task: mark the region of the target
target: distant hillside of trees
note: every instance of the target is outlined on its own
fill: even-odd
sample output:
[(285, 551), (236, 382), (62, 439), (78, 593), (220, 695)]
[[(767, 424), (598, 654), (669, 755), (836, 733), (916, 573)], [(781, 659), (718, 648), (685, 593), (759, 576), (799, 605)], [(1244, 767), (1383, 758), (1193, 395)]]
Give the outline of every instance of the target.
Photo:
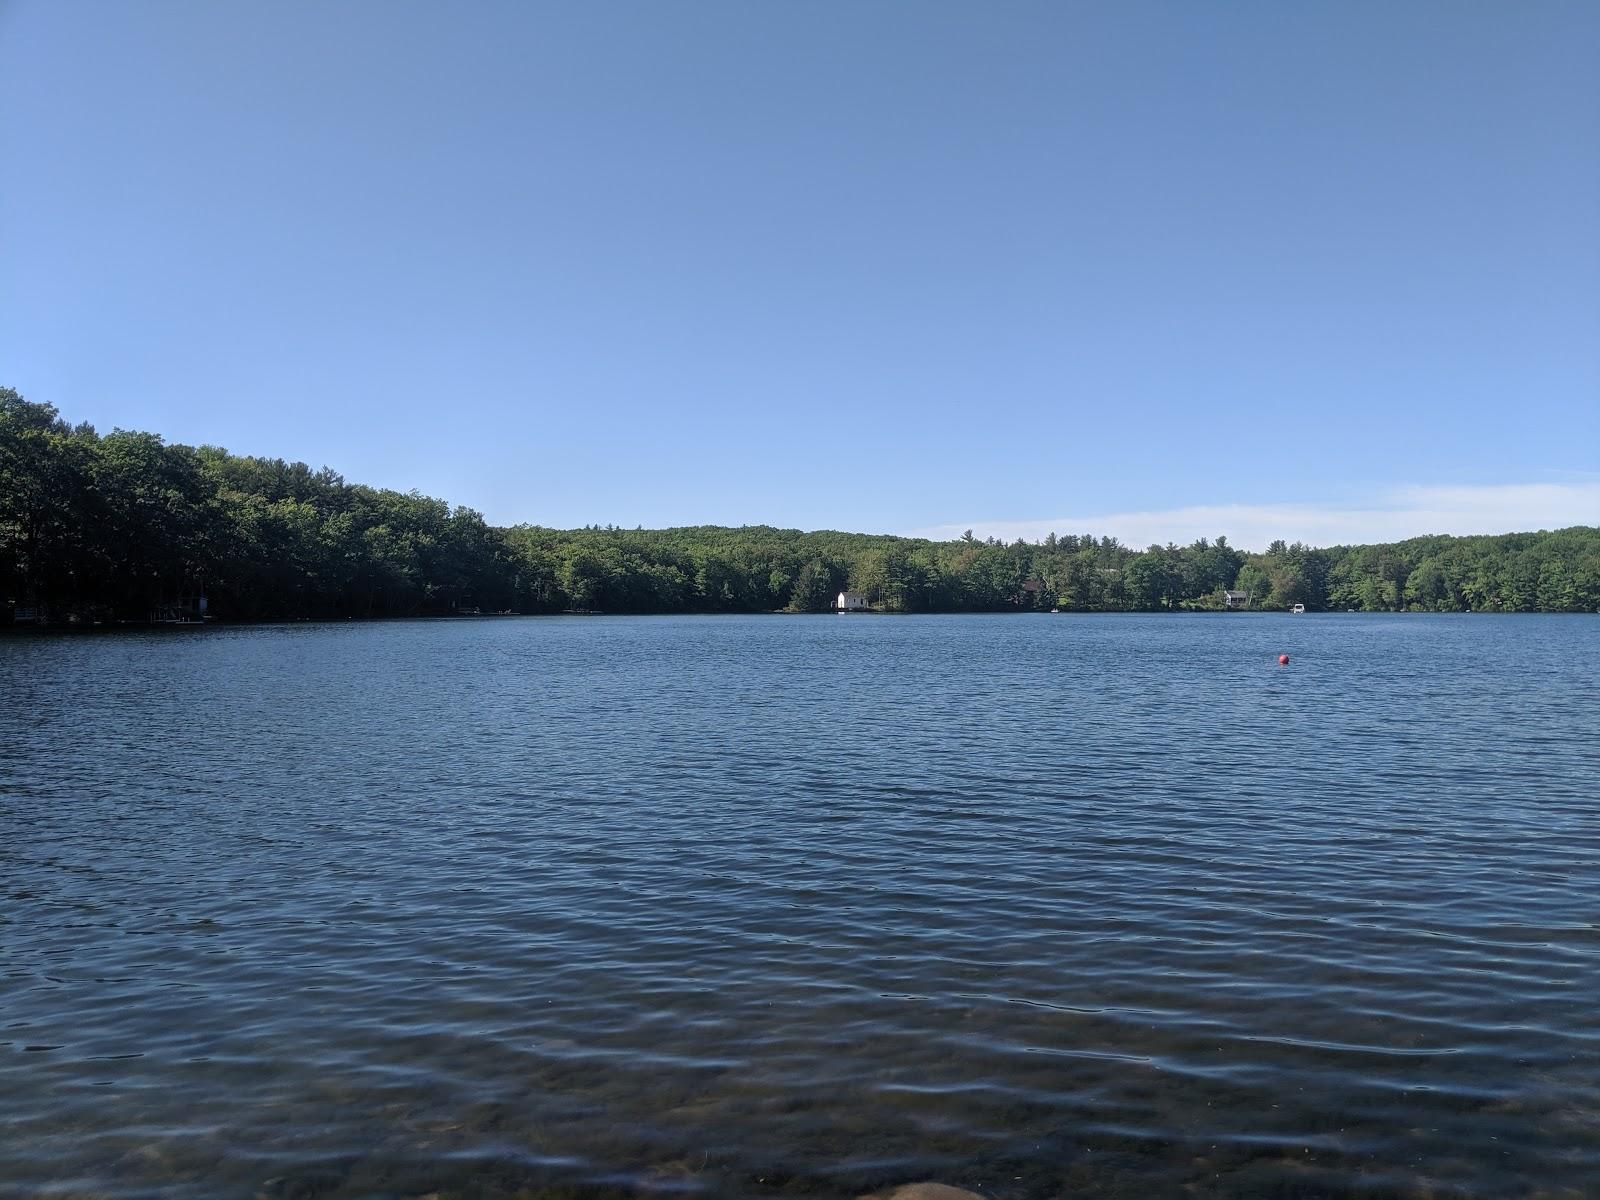
[(1052, 535), (1037, 543), (963, 539), (947, 542), (827, 531), (806, 533), (760, 526), (660, 529), (493, 527), (479, 513), (432, 498), (351, 484), (329, 469), (167, 443), (155, 434), (68, 425), (53, 408), (0, 388), (0, 624), (19, 616), (56, 624), (136, 619), (188, 611), (203, 594), (211, 615), (224, 620), (429, 615), (463, 611), (546, 613), (577, 609), (620, 613), (826, 611), (846, 586), (892, 611), (953, 612), (1057, 608), (1074, 611), (1220, 609), (1226, 588), (1250, 593), (1252, 608), (1456, 611), (1593, 611), (1600, 608), (1600, 528), (1482, 537), (1419, 537), (1395, 544), (1322, 548), (1276, 542), (1263, 554), (1240, 552), (1222, 538), (1136, 550), (1105, 536)]

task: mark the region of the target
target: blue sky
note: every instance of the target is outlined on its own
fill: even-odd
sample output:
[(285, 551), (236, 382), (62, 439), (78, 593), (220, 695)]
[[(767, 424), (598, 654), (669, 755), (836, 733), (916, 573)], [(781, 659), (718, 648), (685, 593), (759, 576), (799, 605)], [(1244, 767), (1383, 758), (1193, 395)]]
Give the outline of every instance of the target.
[(1225, 532), (1244, 545), (1600, 523), (1600, 4), (1589, 3), (777, 3), (93, 3), (10, 0), (0, 14), (0, 381), (79, 419), (336, 467), (349, 479), (440, 495), (506, 523), (651, 525), (703, 522), (1037, 536), (1050, 529), (1111, 532), (1137, 544)]

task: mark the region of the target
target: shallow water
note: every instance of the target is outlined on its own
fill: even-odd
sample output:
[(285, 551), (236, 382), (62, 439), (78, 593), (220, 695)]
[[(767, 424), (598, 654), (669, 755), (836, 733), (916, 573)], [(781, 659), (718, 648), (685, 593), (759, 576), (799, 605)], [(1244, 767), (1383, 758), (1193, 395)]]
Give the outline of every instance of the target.
[(1600, 617), (1066, 616), (994, 617), (543, 618), (207, 630), (0, 642), (0, 1194), (22, 1196), (305, 1197), (689, 1193), (844, 1196), (929, 1177), (1003, 1197), (1600, 1195)]

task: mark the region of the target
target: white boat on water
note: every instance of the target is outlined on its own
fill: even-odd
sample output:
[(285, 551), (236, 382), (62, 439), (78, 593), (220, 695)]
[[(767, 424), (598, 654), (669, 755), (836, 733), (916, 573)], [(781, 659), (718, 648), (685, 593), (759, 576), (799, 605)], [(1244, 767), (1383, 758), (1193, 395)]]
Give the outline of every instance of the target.
[(1306, 609), (1304, 603), (1295, 603), (1291, 609), (1291, 613), (1297, 615), (1305, 613)]

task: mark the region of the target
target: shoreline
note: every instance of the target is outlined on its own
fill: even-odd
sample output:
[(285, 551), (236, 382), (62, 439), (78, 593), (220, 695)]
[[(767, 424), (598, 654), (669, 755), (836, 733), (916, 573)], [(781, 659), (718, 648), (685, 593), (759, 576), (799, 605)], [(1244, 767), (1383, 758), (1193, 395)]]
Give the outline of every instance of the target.
[(1064, 610), (1057, 612), (1036, 609), (1019, 611), (987, 610), (879, 611), (849, 613), (772, 610), (741, 612), (692, 611), (670, 612), (585, 612), (282, 618), (193, 622), (144, 622), (130, 621), (41, 625), (27, 624), (0, 625), (0, 638), (164, 632), (197, 633), (212, 630), (312, 626), (533, 620), (770, 617), (801, 618), (829, 618), (843, 615), (897, 618), (940, 617), (1115, 617), (1172, 617), (1287, 618), (1296, 616), (1341, 617), (1585, 617), (1600, 614), (1566, 610), (1464, 610), (1445, 612), (1417, 610), (1325, 610), (1296, 614), (1287, 611), (1183, 609), (1177, 610)]

